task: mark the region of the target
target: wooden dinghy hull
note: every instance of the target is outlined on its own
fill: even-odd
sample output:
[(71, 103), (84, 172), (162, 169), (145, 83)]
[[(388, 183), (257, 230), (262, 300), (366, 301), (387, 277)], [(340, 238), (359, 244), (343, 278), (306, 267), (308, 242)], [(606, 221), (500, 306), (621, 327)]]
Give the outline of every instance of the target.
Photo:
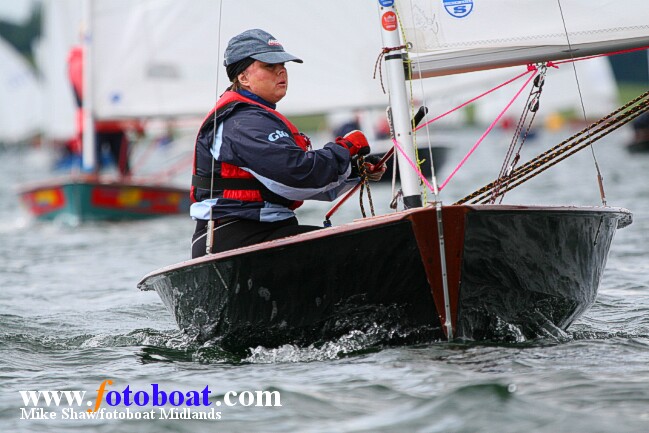
[[(182, 330), (199, 342), (217, 338), (224, 347), (243, 349), (257, 346), (274, 347), (284, 344), (306, 345), (334, 339), (355, 330), (365, 331), (377, 326), (389, 331), (389, 344), (409, 344), (445, 339), (445, 305), (437, 230), (437, 212), (433, 206), (358, 221), (348, 224), (182, 262), (147, 274), (137, 286), (143, 290), (155, 290)], [(493, 205), (460, 205), (442, 207), (450, 312), (454, 338), (487, 339), (496, 337), (503, 323), (513, 325), (531, 337), (539, 326), (552, 325), (564, 330), (593, 304), (615, 230), (631, 223), (631, 213), (625, 209), (586, 207), (540, 207)]]

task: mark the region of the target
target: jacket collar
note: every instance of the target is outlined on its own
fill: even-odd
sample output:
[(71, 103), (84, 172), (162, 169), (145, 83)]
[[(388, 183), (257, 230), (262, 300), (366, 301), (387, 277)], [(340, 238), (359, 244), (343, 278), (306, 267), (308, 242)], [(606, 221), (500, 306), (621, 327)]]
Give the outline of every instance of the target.
[(255, 94), (249, 91), (242, 89), (241, 89), (237, 91), (241, 95), (260, 103), (274, 110), (276, 109), (276, 104), (273, 104), (267, 101)]

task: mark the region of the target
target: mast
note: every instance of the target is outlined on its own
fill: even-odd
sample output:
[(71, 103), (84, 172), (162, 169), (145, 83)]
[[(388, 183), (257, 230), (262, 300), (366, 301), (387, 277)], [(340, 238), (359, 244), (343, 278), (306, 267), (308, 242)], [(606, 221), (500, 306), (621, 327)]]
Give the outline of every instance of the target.
[[(418, 174), (412, 164), (417, 162), (413, 140), (413, 126), (409, 114), (409, 107), (404, 68), (404, 51), (401, 47), (402, 43), (399, 33), (398, 17), (396, 13), (393, 0), (378, 0), (381, 18), (383, 47), (391, 49), (384, 57), (387, 71), (390, 102), (394, 137), (401, 149), (395, 149), (398, 158), (399, 170), (404, 199), (405, 208), (422, 207), (421, 195), (419, 190), (420, 180)], [(441, 202), (436, 199), (435, 203), (437, 219), (438, 241), (440, 256), (440, 266), (444, 303), (444, 321), (442, 325), (449, 341), (453, 339), (454, 333), (451, 316), (450, 301), (446, 263), (445, 244)], [(434, 192), (437, 196), (437, 186)]]
[(82, 148), (82, 168), (84, 172), (92, 172), (96, 171), (97, 159), (95, 141), (95, 131), (93, 115), (93, 111), (92, 68), (92, 0), (84, 0), (83, 5), (83, 16), (85, 25), (83, 29), (82, 42), (83, 52), (82, 56), (83, 66), (82, 65), (83, 95), (82, 101), (83, 113)]
[(419, 186), (421, 181), (411, 163), (417, 161), (414, 148), (411, 122), (409, 114), (409, 107), (403, 62), (404, 58), (404, 50), (399, 48), (402, 44), (399, 34), (398, 20), (393, 0), (379, 0), (379, 9), (381, 20), (381, 30), (383, 47), (394, 50), (388, 52), (384, 57), (387, 73), (389, 97), (391, 110), (394, 138), (399, 144), (404, 153), (395, 148), (398, 163), (401, 183), (404, 199), (404, 204), (406, 208), (422, 207), (422, 201)]

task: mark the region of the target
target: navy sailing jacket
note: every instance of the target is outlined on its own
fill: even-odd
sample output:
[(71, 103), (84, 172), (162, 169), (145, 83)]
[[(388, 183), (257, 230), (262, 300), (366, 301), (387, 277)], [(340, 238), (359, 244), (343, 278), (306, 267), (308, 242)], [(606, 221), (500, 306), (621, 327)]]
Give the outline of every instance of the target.
[[(299, 146), (294, 135), (295, 128), (274, 110), (275, 106), (249, 92), (241, 91), (235, 94), (229, 91), (224, 93), (201, 126), (196, 140), (194, 160), (194, 175), (204, 182), (193, 182), (192, 195), (193, 202), (189, 214), (195, 219), (209, 220), (211, 211), (212, 218), (234, 217), (262, 221), (275, 221), (291, 218), (300, 201), (308, 199), (332, 201), (358, 183), (358, 178), (349, 178), (351, 168), (349, 152), (343, 147), (334, 143), (328, 143), (320, 150), (306, 150)], [(221, 178), (240, 179), (245, 177), (256, 180), (255, 186), (236, 186), (232, 188), (219, 183)], [(209, 185), (212, 179), (217, 186), (210, 191)], [(216, 131), (213, 125), (216, 117)]]

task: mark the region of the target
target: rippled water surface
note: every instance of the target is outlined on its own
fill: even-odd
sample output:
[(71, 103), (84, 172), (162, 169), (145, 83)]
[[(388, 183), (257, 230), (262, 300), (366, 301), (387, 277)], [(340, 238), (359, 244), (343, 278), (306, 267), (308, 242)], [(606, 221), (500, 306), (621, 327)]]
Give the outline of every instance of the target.
[[(594, 149), (604, 177), (608, 204), (628, 208), (634, 213), (634, 223), (616, 234), (596, 304), (564, 335), (516, 343), (434, 342), (421, 346), (385, 347), (375, 344), (384, 330), (379, 324), (364, 334), (355, 333), (317, 347), (252, 348), (244, 356), (228, 353), (211, 344), (200, 346), (185, 340), (154, 292), (138, 292), (136, 283), (150, 271), (188, 258), (192, 224), (188, 217), (174, 217), (148, 222), (100, 223), (71, 227), (58, 223), (34, 223), (19, 206), (14, 188), (22, 182), (49, 176), (49, 161), (41, 151), (4, 151), (0, 160), (0, 432), (78, 431), (83, 432), (551, 432), (649, 432), (649, 155), (630, 155), (622, 148), (629, 135), (622, 131), (608, 137)], [(220, 407), (221, 420), (33, 420), (21, 420), (21, 390), (84, 390), (93, 401), (101, 381), (113, 380), (108, 390), (152, 391), (152, 383), (165, 390), (200, 391), (208, 385), (214, 402), (229, 391), (279, 391), (282, 407)], [(505, 203), (598, 205), (600, 201), (592, 155), (587, 149), (506, 196)], [(509, 138), (497, 135), (484, 143), (443, 192), (442, 198), (447, 204), (490, 181), (498, 172)], [(439, 178), (444, 179), (478, 136), (459, 134)], [(320, 224), (329, 204), (309, 204), (299, 215), (303, 222)], [(565, 132), (529, 143), (524, 160), (566, 137)], [(391, 187), (383, 184), (372, 189), (377, 211), (386, 212)], [(360, 215), (356, 198), (334, 217), (334, 223), (342, 223)]]

